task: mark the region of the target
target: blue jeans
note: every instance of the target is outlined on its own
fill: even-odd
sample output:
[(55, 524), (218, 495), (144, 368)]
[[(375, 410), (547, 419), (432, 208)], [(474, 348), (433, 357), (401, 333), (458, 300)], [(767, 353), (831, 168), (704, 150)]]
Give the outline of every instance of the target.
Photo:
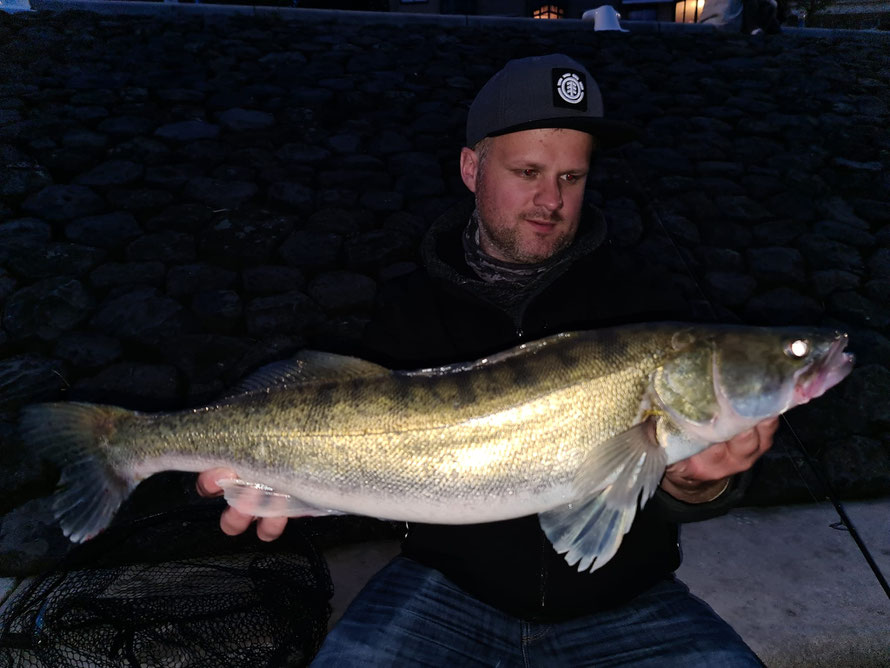
[(761, 662), (728, 624), (677, 580), (668, 578), (621, 607), (556, 624), (533, 623), (514, 618), (469, 596), (435, 570), (399, 556), (371, 579), (330, 633), (312, 665), (316, 667), (451, 666), (497, 666), (503, 668), (601, 666), (712, 668), (763, 666)]

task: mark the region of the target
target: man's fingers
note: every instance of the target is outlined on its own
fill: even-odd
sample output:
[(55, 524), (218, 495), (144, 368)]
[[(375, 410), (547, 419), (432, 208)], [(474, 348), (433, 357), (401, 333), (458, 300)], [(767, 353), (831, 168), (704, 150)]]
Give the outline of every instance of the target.
[(227, 507), (222, 513), (220, 520), (220, 528), (226, 534), (232, 536), (238, 535), (244, 532), (254, 520), (252, 516), (244, 514), (231, 507)]
[(283, 533), (289, 517), (264, 517), (259, 520), (257, 524), (257, 535), (259, 539), (267, 542), (275, 540)]
[(225, 468), (217, 468), (205, 471), (199, 474), (196, 481), (196, 487), (199, 494), (205, 497), (212, 497), (219, 496), (224, 492), (217, 483), (218, 480), (229, 478), (236, 478), (237, 476), (233, 470)]

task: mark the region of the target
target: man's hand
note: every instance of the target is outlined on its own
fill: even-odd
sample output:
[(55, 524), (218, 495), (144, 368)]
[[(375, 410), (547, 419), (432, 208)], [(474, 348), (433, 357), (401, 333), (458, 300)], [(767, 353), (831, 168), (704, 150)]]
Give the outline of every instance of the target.
[(673, 497), (687, 503), (704, 503), (715, 499), (728, 487), (730, 476), (747, 470), (771, 447), (774, 435), (779, 423), (779, 418), (775, 417), (760, 422), (752, 429), (737, 435), (728, 441), (716, 444), (693, 456), (668, 466), (660, 486)]
[[(196, 484), (198, 493), (202, 496), (213, 497), (222, 495), (223, 491), (217, 484), (218, 480), (238, 477), (232, 469), (218, 468), (199, 473)], [(243, 533), (256, 518), (242, 513), (231, 507), (227, 507), (223, 512), (220, 519), (220, 527), (225, 534), (234, 536)], [(288, 517), (264, 517), (258, 519), (256, 531), (259, 539), (267, 542), (277, 539), (283, 532), (287, 523)]]

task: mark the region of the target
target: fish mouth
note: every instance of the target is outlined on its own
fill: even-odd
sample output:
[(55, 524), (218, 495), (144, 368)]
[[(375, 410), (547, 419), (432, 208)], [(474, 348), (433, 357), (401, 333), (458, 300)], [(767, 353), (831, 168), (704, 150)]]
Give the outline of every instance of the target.
[(818, 397), (845, 378), (852, 370), (856, 358), (852, 353), (844, 352), (849, 339), (848, 334), (838, 332), (827, 353), (813, 365), (807, 369), (800, 372), (795, 387), (795, 402), (799, 404), (806, 403), (812, 399)]

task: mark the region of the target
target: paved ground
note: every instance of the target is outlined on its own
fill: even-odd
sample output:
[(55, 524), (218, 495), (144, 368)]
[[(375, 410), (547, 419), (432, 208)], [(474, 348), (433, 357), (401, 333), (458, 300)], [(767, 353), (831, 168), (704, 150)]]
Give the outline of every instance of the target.
[[(828, 503), (763, 509), (739, 509), (724, 517), (683, 527), (684, 563), (677, 575), (731, 624), (770, 668), (833, 668), (845, 666), (864, 668), (890, 665), (890, 601), (848, 532), (837, 525), (840, 516)], [(375, 542), (331, 550), (327, 554), (335, 586), (331, 626), (338, 620), (349, 601), (370, 576), (399, 551), (395, 542)], [(890, 574), (890, 499), (844, 504), (855, 526), (869, 544), (871, 553), (885, 574)]]

